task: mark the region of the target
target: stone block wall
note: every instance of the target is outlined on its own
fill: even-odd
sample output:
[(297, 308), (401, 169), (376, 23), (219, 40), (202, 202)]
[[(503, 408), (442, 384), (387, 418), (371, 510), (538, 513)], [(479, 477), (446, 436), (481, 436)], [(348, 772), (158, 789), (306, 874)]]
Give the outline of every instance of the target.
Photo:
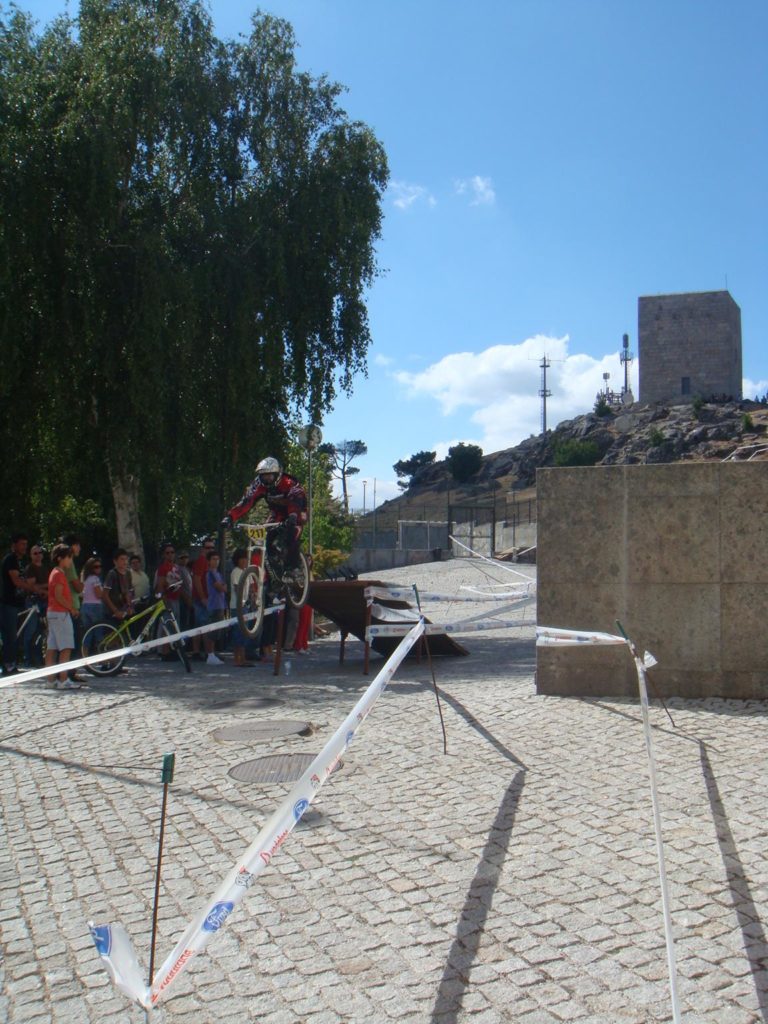
[[(684, 464), (547, 469), (538, 472), (538, 623), (544, 625), (617, 633), (617, 618), (641, 650), (650, 650), (660, 663), (648, 675), (663, 696), (768, 699), (768, 468), (765, 463)], [(637, 695), (636, 672), (626, 649), (617, 647), (537, 649), (537, 691), (543, 693), (569, 695)]]
[(706, 398), (714, 394), (741, 398), (742, 378), (741, 323), (739, 307), (727, 291), (639, 297), (638, 303), (639, 402), (675, 401), (680, 402), (690, 401), (697, 393)]

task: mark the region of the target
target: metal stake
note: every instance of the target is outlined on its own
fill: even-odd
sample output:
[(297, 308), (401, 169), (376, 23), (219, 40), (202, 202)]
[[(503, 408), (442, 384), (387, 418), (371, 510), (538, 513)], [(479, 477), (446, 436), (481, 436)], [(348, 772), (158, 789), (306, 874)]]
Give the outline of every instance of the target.
[[(447, 738), (439, 693), (436, 680), (429, 642), (425, 626), (425, 631), (421, 638), (424, 642), (429, 663), (433, 687), (436, 699), (439, 716), (441, 725), (443, 740), (444, 755), (447, 755)], [(418, 610), (421, 616), (421, 606), (418, 588), (414, 583), (413, 588), (415, 593)]]
[(156, 869), (151, 940), (149, 968), (149, 987), (151, 988), (154, 977), (154, 964), (159, 898), (159, 893), (167, 801), (169, 784), (173, 781), (175, 762), (175, 753), (164, 754), (162, 772), (163, 793), (161, 809), (160, 828)]

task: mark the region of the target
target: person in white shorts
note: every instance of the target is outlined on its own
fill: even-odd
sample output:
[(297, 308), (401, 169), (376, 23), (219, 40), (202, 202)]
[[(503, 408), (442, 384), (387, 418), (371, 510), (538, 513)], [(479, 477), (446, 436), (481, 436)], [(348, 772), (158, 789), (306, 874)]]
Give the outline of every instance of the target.
[[(77, 615), (66, 571), (73, 563), (73, 549), (66, 544), (56, 544), (51, 554), (52, 568), (48, 581), (48, 632), (45, 662), (47, 667), (57, 664), (61, 665), (70, 660), (74, 644), (73, 616)], [(60, 673), (56, 684), (56, 689), (80, 689), (80, 683), (69, 679), (66, 671)]]

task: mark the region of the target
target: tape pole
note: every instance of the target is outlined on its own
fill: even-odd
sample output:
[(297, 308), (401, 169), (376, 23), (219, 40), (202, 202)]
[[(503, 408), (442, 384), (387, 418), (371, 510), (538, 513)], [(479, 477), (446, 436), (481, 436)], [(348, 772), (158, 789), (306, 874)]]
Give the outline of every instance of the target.
[(644, 659), (640, 657), (633, 642), (629, 639), (620, 622), (615, 620), (621, 635), (541, 626), (536, 628), (537, 646), (568, 647), (595, 645), (624, 645), (628, 647), (636, 666), (644, 734), (648, 765), (657, 855), (672, 1010), (674, 1024), (681, 1024), (677, 979), (676, 959), (671, 919), (669, 890), (666, 871), (655, 759), (649, 715), (649, 707), (645, 666), (656, 664), (655, 660), (647, 651)]
[(661, 818), (657, 784), (656, 765), (649, 714), (649, 706), (644, 659), (638, 655), (635, 645), (627, 636), (620, 622), (617, 619), (617, 625), (629, 648), (636, 666), (650, 783), (660, 885), (673, 1020), (674, 1024), (681, 1024), (681, 1017), (677, 981), (676, 957), (671, 918), (669, 889), (666, 870)]
[(126, 931), (120, 923), (104, 925), (90, 924), (93, 940), (115, 985), (133, 1000), (146, 1009), (156, 1005), (167, 993), (170, 987), (225, 922), (253, 884), (256, 877), (269, 863), (312, 802), (352, 741), (355, 734), (413, 645), (423, 635), (424, 623), (419, 621), (401, 642), (339, 727), (259, 832), (251, 844), (190, 923), (148, 988), (142, 977), (135, 951)]
[(164, 754), (162, 772), (162, 783), (163, 787), (155, 880), (152, 921), (148, 983), (151, 987), (154, 975), (154, 965), (160, 890), (161, 870), (167, 806), (168, 788), (173, 781), (175, 765), (175, 753)]

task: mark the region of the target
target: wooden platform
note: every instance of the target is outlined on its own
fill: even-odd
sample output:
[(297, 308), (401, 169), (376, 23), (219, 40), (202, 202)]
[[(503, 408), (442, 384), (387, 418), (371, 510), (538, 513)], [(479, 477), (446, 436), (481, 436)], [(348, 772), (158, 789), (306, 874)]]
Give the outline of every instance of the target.
[[(369, 625), (386, 624), (372, 614), (363, 593), (367, 587), (387, 587), (386, 583), (372, 579), (359, 579), (351, 581), (314, 581), (310, 584), (308, 602), (315, 610), (335, 623), (341, 631), (341, 645), (340, 660), (343, 661), (344, 645), (348, 635), (353, 635), (366, 644), (365, 672), (368, 667), (368, 647), (385, 657), (389, 656), (399, 644), (401, 637), (375, 637), (368, 646), (366, 640), (366, 630)], [(468, 651), (448, 634), (431, 634), (428, 640), (431, 656), (451, 656), (468, 655)], [(417, 615), (416, 606), (405, 601), (377, 598), (376, 603), (385, 607), (411, 610)], [(423, 654), (423, 642), (414, 646), (410, 656), (419, 657)]]

